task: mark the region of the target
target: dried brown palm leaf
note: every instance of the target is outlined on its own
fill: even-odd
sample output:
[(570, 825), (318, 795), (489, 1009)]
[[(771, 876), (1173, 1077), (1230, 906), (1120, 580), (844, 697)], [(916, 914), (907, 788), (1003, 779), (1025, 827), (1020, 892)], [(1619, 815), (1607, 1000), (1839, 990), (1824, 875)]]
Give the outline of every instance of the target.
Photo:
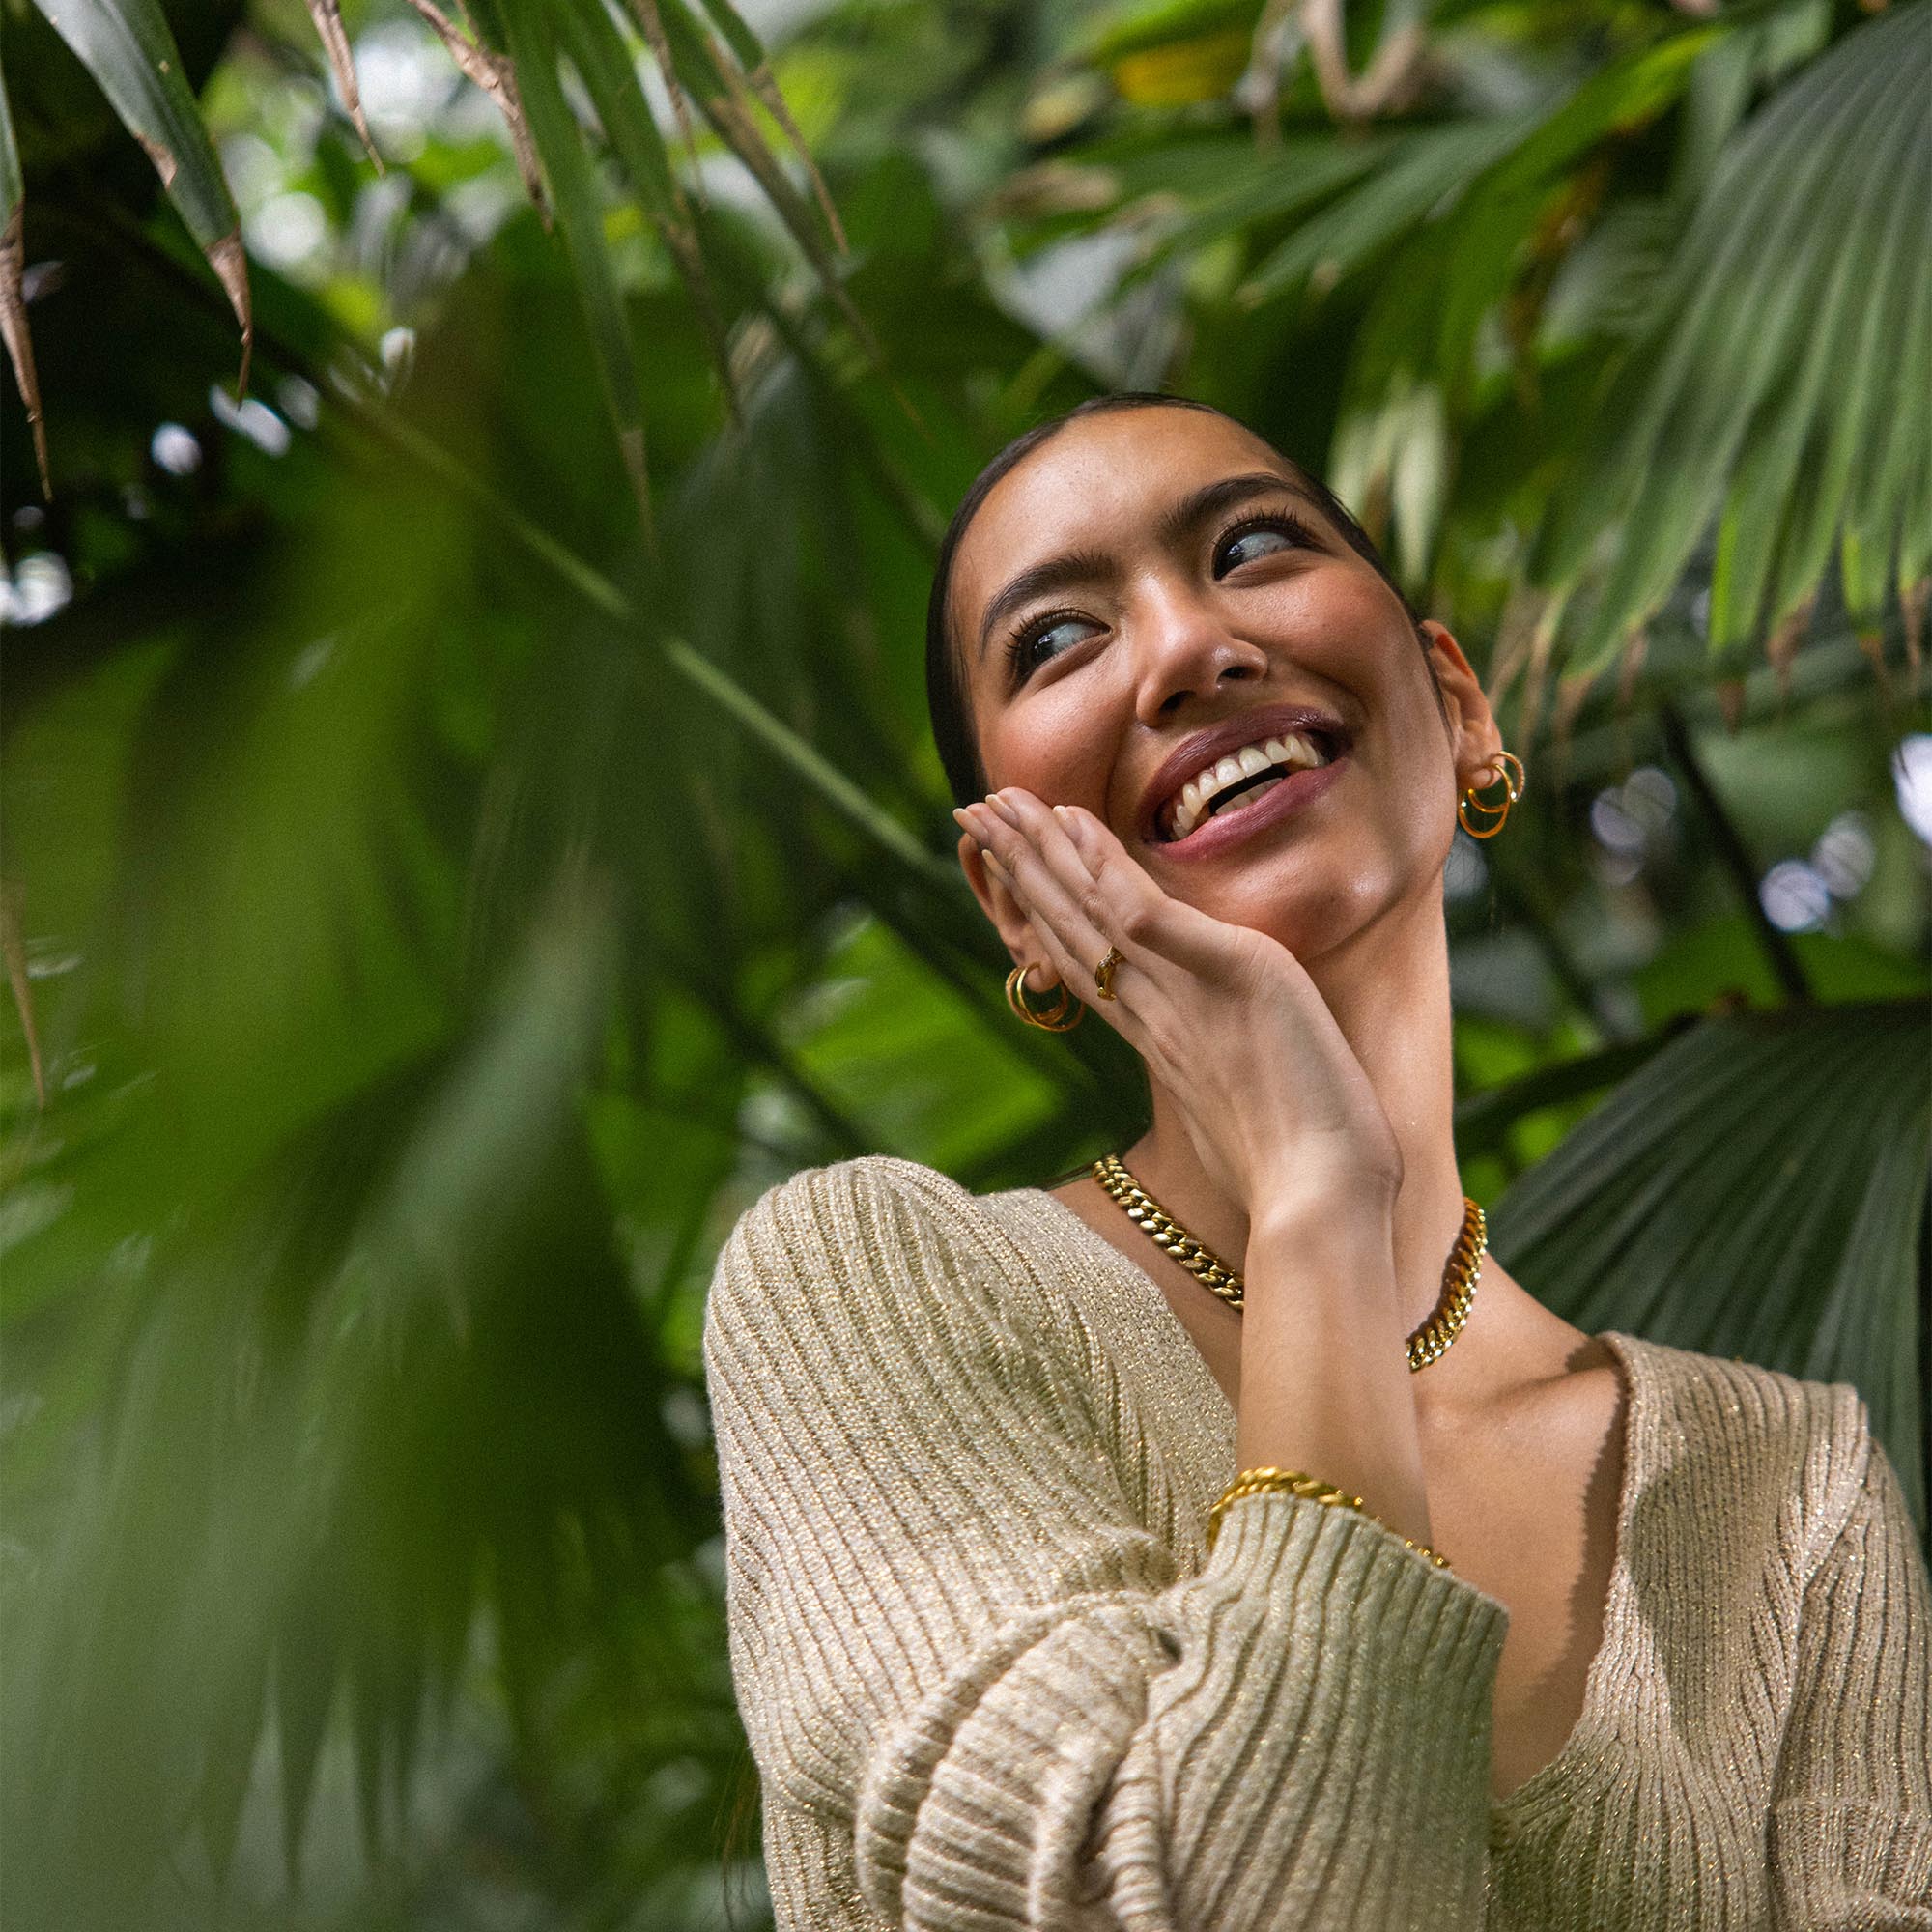
[(714, 127), (757, 182), (806, 253), (848, 327), (875, 365), (884, 365), (884, 353), (875, 336), (848, 296), (838, 273), (835, 261), (816, 233), (804, 203), (758, 130), (752, 114), (750, 99), (725, 61), (719, 60), (715, 42), (707, 47), (724, 91), (706, 98), (702, 104)]
[(0, 327), (30, 427), (43, 497), (51, 499), (50, 475), (40, 391), (23, 293), (23, 206), (15, 205), (0, 239)]
[(1399, 23), (1386, 33), (1361, 76), (1353, 76), (1348, 68), (1342, 0), (1306, 0), (1300, 13), (1313, 71), (1324, 104), (1336, 122), (1363, 122), (1401, 103), (1418, 71), (1425, 43), (1420, 24), (1412, 20)]
[(246, 395), (251, 367), (253, 336), (252, 300), (243, 245), (239, 225), (205, 248), (207, 259), (226, 291), (241, 327), (242, 352), (236, 388), (237, 400)]
[(746, 72), (746, 81), (789, 141), (800, 159), (838, 252), (849, 253), (849, 244), (834, 203), (822, 176), (778, 87), (767, 61), (761, 61)]
[(30, 426), (43, 496), (52, 497), (41, 400), (24, 298), (24, 188), (4, 85), (0, 87), (0, 219), (4, 219), (4, 231), (0, 231), (0, 328)]
[(252, 309), (238, 212), (183, 66), (171, 29), (156, 0), (39, 0), (40, 9), (105, 94), (122, 123), (147, 152), (164, 186), (226, 291), (242, 331), (242, 357), (237, 396), (246, 393), (253, 336)]
[(687, 95), (675, 70), (670, 44), (656, 0), (630, 0), (631, 9), (658, 64), (669, 97), (676, 123), (694, 166), (694, 181), (700, 203), (705, 200), (701, 177), (696, 166), (697, 160), (696, 130), (691, 116)]
[[(829, 191), (777, 84), (761, 42), (729, 0), (703, 0), (703, 5), (723, 36), (744, 76), (745, 85), (766, 108), (798, 156), (839, 254), (848, 253), (850, 248)], [(720, 62), (721, 71), (742, 99), (742, 91), (727, 63)]]
[(491, 96), (503, 117), (511, 138), (513, 154), (525, 186), (547, 227), (552, 219), (533, 141), (518, 89), (513, 64), (505, 57), (465, 35), (431, 0), (409, 0), (410, 5), (440, 38), (464, 75)]
[(335, 75), (345, 108), (379, 175), (384, 172), (384, 163), (373, 140), (361, 104), (354, 62), (340, 12), (339, 0), (304, 0)]
[(1808, 628), (1816, 598), (1814, 593), (1804, 598), (1766, 634), (1765, 644), (1766, 654), (1775, 670), (1780, 702), (1791, 696), (1792, 667), (1801, 642)]

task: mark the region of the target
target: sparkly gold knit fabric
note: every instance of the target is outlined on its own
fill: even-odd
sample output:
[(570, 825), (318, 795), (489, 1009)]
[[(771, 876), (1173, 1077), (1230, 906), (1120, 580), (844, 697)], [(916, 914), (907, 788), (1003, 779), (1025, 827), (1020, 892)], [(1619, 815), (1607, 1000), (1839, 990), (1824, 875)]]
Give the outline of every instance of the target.
[(1561, 1752), (1499, 1805), (1490, 1796), (1492, 1700), (1507, 1608), (1364, 1516), (1276, 1492), (1233, 1504), (1210, 1556), (1206, 1512), (1235, 1472), (1235, 1413), (1153, 1281), (1051, 1195), (1032, 1187), (979, 1198), (923, 1165), (874, 1156), (798, 1174), (744, 1214), (718, 1261), (703, 1337), (724, 1489), (732, 1676), (764, 1792), (766, 1866), (781, 1929), (1094, 1932), (1465, 1932), (1736, 1928), (1734, 1932), (1932, 1932), (1932, 1591), (1898, 1484), (1856, 1391), (1607, 1332), (1631, 1392), (1616, 1567), (1581, 1717)]

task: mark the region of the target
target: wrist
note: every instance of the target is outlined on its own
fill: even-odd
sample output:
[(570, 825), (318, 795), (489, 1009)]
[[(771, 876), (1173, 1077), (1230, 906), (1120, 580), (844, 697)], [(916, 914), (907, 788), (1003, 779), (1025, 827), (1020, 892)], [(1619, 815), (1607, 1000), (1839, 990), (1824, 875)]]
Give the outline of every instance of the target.
[(1357, 1259), (1381, 1258), (1393, 1265), (1394, 1200), (1374, 1189), (1309, 1188), (1305, 1185), (1269, 1190), (1249, 1219), (1248, 1245), (1274, 1248), (1286, 1245), (1305, 1253), (1341, 1250)]

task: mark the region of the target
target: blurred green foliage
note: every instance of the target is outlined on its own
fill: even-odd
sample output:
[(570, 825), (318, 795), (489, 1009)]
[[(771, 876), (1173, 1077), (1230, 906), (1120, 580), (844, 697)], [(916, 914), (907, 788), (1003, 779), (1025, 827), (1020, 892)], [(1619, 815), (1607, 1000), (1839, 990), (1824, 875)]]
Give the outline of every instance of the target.
[(743, 1751), (724, 1655), (721, 1542), (697, 1343), (711, 1257), (738, 1211), (797, 1166), (880, 1150), (934, 1163), (980, 1189), (1044, 1180), (1137, 1131), (1139, 1068), (1105, 1027), (1055, 1038), (1016, 1028), (999, 992), (1007, 960), (952, 870), (950, 804), (926, 732), (920, 637), (935, 535), (979, 465), (1010, 434), (1100, 387), (1166, 385), (1224, 405), (1336, 481), (1479, 668), (1532, 781), (1501, 839), (1459, 842), (1447, 878), (1464, 1177), (1509, 1266), (1568, 1318), (1858, 1383), (1925, 1522), (1932, 753), (1920, 639), (1932, 522), (1932, 271), (1927, 6), (1370, 5), (1327, 46), (1317, 9), (863, 0), (753, 10), (780, 89), (838, 209), (835, 233), (783, 127), (703, 66), (758, 55), (715, 4), (672, 14), (691, 144), (634, 14), (561, 0), (479, 6), (477, 46), (514, 61), (554, 229), (524, 190), (507, 118), (404, 0), (344, 9), (377, 174), (294, 0), (165, 8), (247, 246), (255, 349), (243, 402), (232, 298), (76, 54), (24, 0), (0, 0), (52, 495), (42, 499), (18, 399), (0, 405), (8, 573), (0, 925), (14, 989), (0, 1074), (5, 1911), (17, 1927), (705, 1927), (766, 1922)]

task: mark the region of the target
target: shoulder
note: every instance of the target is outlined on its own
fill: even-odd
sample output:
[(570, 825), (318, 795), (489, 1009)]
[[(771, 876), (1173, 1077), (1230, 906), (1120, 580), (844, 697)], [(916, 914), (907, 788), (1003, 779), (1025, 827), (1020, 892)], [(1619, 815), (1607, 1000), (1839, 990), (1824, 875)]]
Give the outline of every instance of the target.
[(1761, 1519), (1803, 1572), (1814, 1567), (1855, 1508), (1877, 1447), (1867, 1405), (1853, 1382), (1811, 1379), (1737, 1357), (1724, 1357), (1620, 1333), (1614, 1342), (1631, 1371), (1634, 1400), (1648, 1406), (1640, 1433), (1650, 1484), (1663, 1484), (1691, 1513), (1712, 1505)]
[(789, 1347), (827, 1337), (858, 1340), (889, 1350), (1023, 1354), (1041, 1346), (1040, 1329), (1054, 1319), (1044, 1283), (1051, 1262), (1015, 1240), (1006, 1221), (978, 1197), (939, 1170), (896, 1156), (867, 1155), (800, 1171), (765, 1191), (740, 1215), (719, 1253), (704, 1312), (707, 1350), (743, 1329), (782, 1328)]
[(800, 1170), (767, 1189), (745, 1212), (744, 1221), (801, 1209), (834, 1211), (851, 1204), (888, 1200), (923, 1200), (952, 1207), (971, 1206), (977, 1198), (942, 1171), (912, 1160), (887, 1154), (869, 1154)]
[(720, 1254), (718, 1280), (750, 1269), (783, 1275), (802, 1264), (821, 1267), (829, 1262), (859, 1264), (910, 1261), (936, 1247), (952, 1255), (1010, 1246), (978, 1198), (941, 1171), (898, 1156), (867, 1155), (802, 1170), (766, 1190), (738, 1218)]

